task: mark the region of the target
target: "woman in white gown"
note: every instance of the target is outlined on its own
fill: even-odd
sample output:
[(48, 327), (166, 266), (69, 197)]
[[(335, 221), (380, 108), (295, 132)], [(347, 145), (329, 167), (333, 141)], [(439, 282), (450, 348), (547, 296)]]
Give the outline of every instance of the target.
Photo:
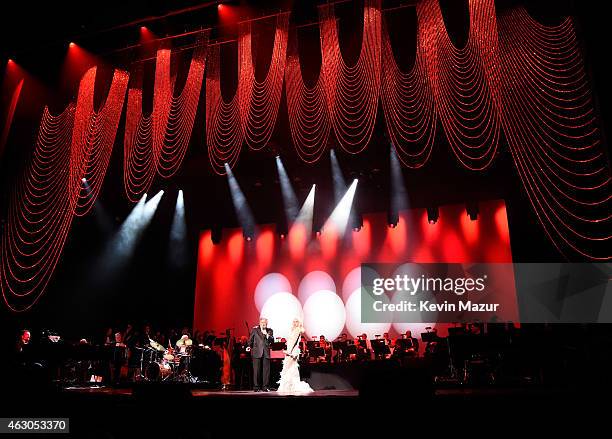
[(300, 377), (298, 361), (300, 353), (299, 342), (304, 329), (301, 321), (297, 318), (293, 320), (291, 332), (287, 338), (287, 348), (283, 362), (283, 367), (280, 376), (278, 392), (288, 394), (300, 394), (314, 392), (308, 383), (300, 380)]

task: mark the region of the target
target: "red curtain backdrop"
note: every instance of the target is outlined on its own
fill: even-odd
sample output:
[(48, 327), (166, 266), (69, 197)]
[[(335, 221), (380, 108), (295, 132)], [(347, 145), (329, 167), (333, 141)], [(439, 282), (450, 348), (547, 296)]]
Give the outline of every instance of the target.
[[(498, 200), (480, 203), (478, 220), (471, 221), (463, 204), (441, 207), (438, 222), (430, 225), (425, 208), (402, 212), (396, 228), (389, 227), (385, 213), (364, 215), (362, 229), (356, 232), (349, 229), (343, 242), (327, 231), (308, 239), (302, 231), (292, 230), (287, 237), (281, 238), (275, 231), (275, 225), (262, 226), (253, 241), (245, 241), (241, 229), (224, 230), (221, 244), (213, 245), (210, 231), (203, 231), (200, 236), (194, 312), (194, 329), (219, 331), (234, 327), (238, 335), (246, 333), (246, 326), (255, 325), (266, 300), (274, 293), (284, 291), (294, 296), (296, 300), (280, 301), (287, 304), (286, 319), (295, 317), (294, 301), (304, 307), (304, 321), (316, 321), (317, 316), (308, 316), (309, 307), (304, 302), (314, 289), (331, 290), (339, 297), (346, 308), (347, 322), (342, 330), (354, 336), (354, 332), (372, 332), (358, 324), (350, 324), (349, 302), (352, 294), (359, 285), (359, 270), (354, 271), (361, 263), (372, 262), (402, 263), (407, 262), (445, 262), (449, 263), (512, 262), (505, 202)], [(329, 309), (336, 309), (338, 301), (325, 297), (329, 304), (320, 318), (336, 319)], [(392, 334), (406, 329), (400, 325), (380, 325), (369, 329), (382, 332), (387, 328)], [(262, 291), (260, 281), (268, 274), (267, 291)]]

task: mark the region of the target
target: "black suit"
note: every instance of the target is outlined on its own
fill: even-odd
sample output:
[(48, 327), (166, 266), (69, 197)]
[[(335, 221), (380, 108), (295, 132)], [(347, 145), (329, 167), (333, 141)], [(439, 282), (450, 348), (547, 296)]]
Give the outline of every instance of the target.
[(267, 335), (264, 335), (259, 326), (256, 326), (252, 328), (249, 340), (249, 346), (251, 350), (251, 355), (253, 363), (253, 385), (255, 389), (263, 388), (267, 388), (269, 384), (270, 368), (270, 344), (274, 341), (272, 329), (266, 327)]

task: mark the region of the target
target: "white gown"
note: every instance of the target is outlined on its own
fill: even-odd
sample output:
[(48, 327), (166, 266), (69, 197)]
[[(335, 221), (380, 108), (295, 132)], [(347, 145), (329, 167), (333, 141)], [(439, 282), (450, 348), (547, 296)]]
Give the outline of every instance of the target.
[(301, 335), (300, 330), (294, 330), (287, 339), (287, 348), (289, 356), (285, 356), (283, 363), (283, 367), (280, 376), (278, 392), (285, 394), (301, 394), (313, 392), (313, 390), (307, 382), (300, 380), (299, 365), (297, 360), (300, 354), (299, 343), (295, 343)]

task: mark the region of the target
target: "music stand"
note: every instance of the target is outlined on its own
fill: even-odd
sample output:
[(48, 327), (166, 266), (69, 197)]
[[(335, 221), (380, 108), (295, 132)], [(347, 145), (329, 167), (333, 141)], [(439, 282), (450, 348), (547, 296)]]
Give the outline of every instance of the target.
[(375, 357), (383, 357), (387, 354), (390, 354), (390, 350), (388, 345), (385, 344), (385, 340), (383, 339), (378, 339), (376, 340), (371, 340), (371, 345), (375, 355)]
[(286, 342), (275, 342), (270, 344), (270, 349), (274, 351), (280, 351), (288, 349), (287, 348), (287, 346)]

